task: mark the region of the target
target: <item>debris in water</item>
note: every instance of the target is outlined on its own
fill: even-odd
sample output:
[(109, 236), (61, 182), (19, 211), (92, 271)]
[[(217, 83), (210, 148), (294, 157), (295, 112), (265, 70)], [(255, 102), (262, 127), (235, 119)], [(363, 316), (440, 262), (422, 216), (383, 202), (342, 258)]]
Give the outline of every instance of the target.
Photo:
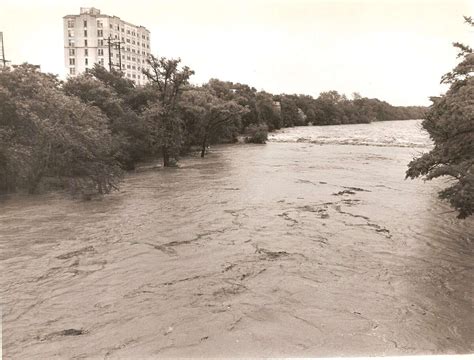
[(69, 259), (76, 256), (81, 255), (88, 252), (92, 252), (94, 251), (94, 247), (92, 246), (88, 246), (78, 250), (63, 254), (56, 257), (57, 259), (64, 260)]
[(62, 331), (61, 331), (59, 335), (68, 336), (75, 336), (82, 335), (84, 334), (84, 330), (80, 329), (67, 329)]
[(280, 257), (288, 256), (289, 254), (285, 251), (271, 251), (263, 248), (259, 248), (257, 244), (255, 253), (263, 254), (264, 255), (270, 259), (272, 260), (276, 259)]
[(331, 195), (338, 196), (344, 195), (346, 194), (351, 195), (355, 195), (356, 193), (356, 192), (351, 190), (345, 189), (347, 190), (343, 190), (336, 193), (334, 193)]
[(40, 339), (41, 341), (50, 340), (53, 338), (61, 336), (78, 336), (83, 335), (87, 333), (88, 332), (82, 329), (78, 329), (70, 328), (71, 329), (67, 329), (60, 331), (54, 332), (47, 335)]

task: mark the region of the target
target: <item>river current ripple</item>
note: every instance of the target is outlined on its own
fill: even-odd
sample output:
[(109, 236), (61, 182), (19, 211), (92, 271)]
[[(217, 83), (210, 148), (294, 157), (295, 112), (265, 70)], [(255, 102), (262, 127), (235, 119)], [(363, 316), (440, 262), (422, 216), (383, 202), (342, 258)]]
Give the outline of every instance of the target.
[(0, 199), (0, 245), (3, 334), (3, 356), (8, 359), (47, 358), (128, 358), (188, 356), (335, 356), (473, 353), (474, 349), (473, 296), (473, 219), (461, 221), (435, 195), (443, 185), (442, 181), (403, 180), (407, 162), (431, 147), (428, 137), (420, 130), (420, 120), (334, 127), (311, 127), (287, 129), (272, 135), (268, 145), (234, 145), (214, 147), (206, 158), (190, 157), (182, 160), (180, 169), (138, 171), (127, 175), (120, 191), (102, 199), (85, 202), (70, 199), (66, 195), (12, 196)]

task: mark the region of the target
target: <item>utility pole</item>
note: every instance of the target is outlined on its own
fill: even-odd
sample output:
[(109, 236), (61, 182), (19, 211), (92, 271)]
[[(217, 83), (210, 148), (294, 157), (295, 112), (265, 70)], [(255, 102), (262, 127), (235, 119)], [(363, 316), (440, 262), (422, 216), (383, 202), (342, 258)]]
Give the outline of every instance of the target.
[(112, 63), (111, 46), (111, 36), (110, 34), (107, 40), (108, 46), (109, 68), (109, 71), (113, 70), (112, 69)]
[(6, 67), (6, 63), (11, 61), (7, 60), (6, 61), (4, 47), (3, 32), (0, 32), (0, 37), (1, 55), (1, 60), (3, 64), (3, 67)]
[(122, 41), (120, 41), (117, 46), (118, 46), (119, 54), (119, 68), (121, 72), (122, 70), (122, 63), (121, 59), (122, 61), (121, 50), (121, 45)]
[(114, 40), (110, 37), (112, 36), (110, 34), (109, 37), (107, 39), (108, 47), (109, 67), (109, 71), (111, 71), (113, 66), (117, 66), (118, 65), (114, 65), (112, 61), (112, 53), (111, 55), (112, 44), (116, 49), (118, 46), (119, 54), (119, 65), (120, 71), (122, 71), (121, 54), (121, 44), (125, 42), (123, 42), (119, 40)]

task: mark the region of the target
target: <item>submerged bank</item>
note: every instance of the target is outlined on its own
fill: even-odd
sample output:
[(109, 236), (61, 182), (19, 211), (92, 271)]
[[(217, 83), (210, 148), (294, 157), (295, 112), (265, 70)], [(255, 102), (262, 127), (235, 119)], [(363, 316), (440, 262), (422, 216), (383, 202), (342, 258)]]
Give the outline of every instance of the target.
[(0, 209), (0, 238), (2, 267), (3, 353), (6, 358), (218, 356), (293, 356), (388, 355), (473, 352), (472, 295), (473, 270), (473, 220), (458, 221), (436, 194), (441, 183), (403, 180), (407, 162), (423, 148), (388, 146), (321, 145), (300, 142), (270, 143), (265, 146), (215, 146), (207, 158), (184, 159), (182, 168), (128, 174), (121, 191), (99, 201), (75, 202), (56, 194), (28, 197), (14, 197), (3, 202)]

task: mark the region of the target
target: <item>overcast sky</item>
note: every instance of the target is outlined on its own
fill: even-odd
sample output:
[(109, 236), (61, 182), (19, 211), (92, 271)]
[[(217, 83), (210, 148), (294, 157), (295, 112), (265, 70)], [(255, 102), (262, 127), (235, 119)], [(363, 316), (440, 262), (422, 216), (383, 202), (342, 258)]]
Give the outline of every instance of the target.
[(439, 85), (440, 77), (456, 64), (456, 53), (451, 44), (454, 40), (472, 44), (474, 33), (463, 21), (462, 15), (474, 15), (474, 1), (470, 0), (326, 0), (124, 0), (0, 0), (0, 31), (4, 32), (6, 57), (15, 63), (28, 62), (41, 65), (42, 70), (64, 75), (62, 17), (68, 14), (78, 14), (80, 7), (97, 7), (105, 14), (117, 16), (131, 23), (147, 27), (151, 32), (151, 49), (155, 55), (180, 58), (197, 73), (192, 79), (194, 83), (203, 83), (212, 78), (244, 83), (275, 93), (299, 93), (317, 96), (321, 91), (336, 90), (349, 95), (356, 91), (367, 97), (376, 97), (397, 105), (429, 105), (429, 96), (440, 94), (445, 89)]

